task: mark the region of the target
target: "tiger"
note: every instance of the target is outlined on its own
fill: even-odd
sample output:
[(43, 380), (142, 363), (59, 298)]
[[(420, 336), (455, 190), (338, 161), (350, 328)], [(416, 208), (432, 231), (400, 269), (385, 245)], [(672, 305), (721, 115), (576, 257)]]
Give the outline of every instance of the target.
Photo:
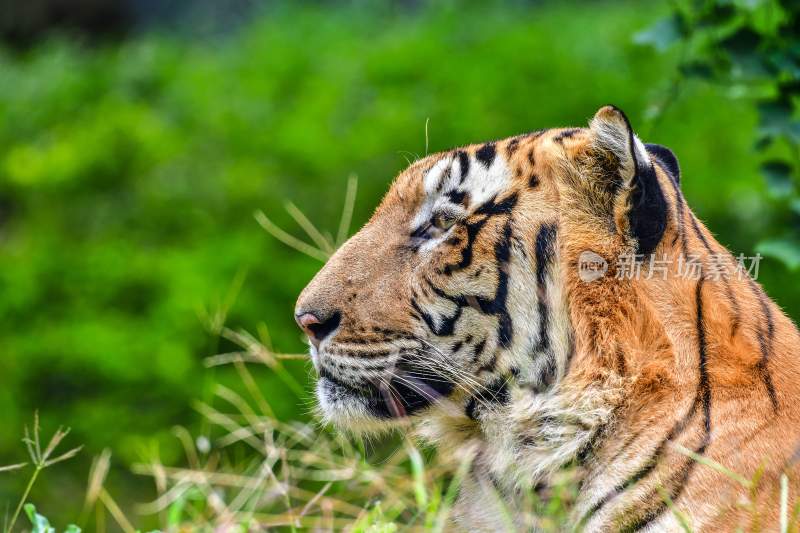
[(468, 463), (453, 510), (454, 531), (502, 531), (525, 527), (522, 493), (543, 493), (569, 468), (578, 487), (569, 526), (582, 531), (674, 531), (690, 526), (693, 531), (778, 530), (782, 500), (797, 501), (800, 478), (800, 345), (797, 328), (757, 283), (745, 262), (721, 245), (686, 204), (677, 156), (663, 145), (642, 143), (624, 112), (611, 105), (600, 108), (586, 127), (546, 129), (430, 155), (416, 161), (397, 176), (369, 221), (333, 254), (298, 297), (294, 318), (308, 338), (316, 375), (316, 397), (322, 420), (346, 432), (371, 435), (401, 429), (434, 446), (441, 458)]

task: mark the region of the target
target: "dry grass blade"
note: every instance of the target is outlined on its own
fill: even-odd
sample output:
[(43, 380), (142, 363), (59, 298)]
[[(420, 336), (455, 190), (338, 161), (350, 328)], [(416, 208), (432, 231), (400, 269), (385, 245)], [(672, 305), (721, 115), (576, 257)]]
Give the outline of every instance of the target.
[(244, 415), (249, 425), (260, 426), (258, 417), (249, 404), (241, 396), (231, 389), (220, 384), (217, 384), (214, 388), (214, 394), (238, 409), (240, 413)]
[(83, 446), (79, 446), (68, 451), (52, 459), (44, 461), (43, 467), (48, 467), (58, 463), (72, 458), (80, 452), (83, 448)]
[(262, 414), (273, 418), (275, 415), (271, 407), (266, 400), (261, 392), (252, 375), (247, 369), (246, 365), (241, 361), (235, 361), (234, 365), (240, 378), (247, 389), (251, 397), (258, 407)]
[(254, 216), (259, 224), (271, 235), (285, 244), (310, 257), (324, 262), (327, 261), (330, 255), (323, 251), (287, 233), (276, 225), (261, 211), (257, 211)]
[[(12, 530), (24, 507), (29, 495), (41, 472), (48, 467), (73, 457), (80, 451), (82, 447), (75, 448), (52, 459), (50, 457), (62, 441), (68, 434), (69, 430), (58, 429), (51, 438), (44, 452), (41, 450), (39, 417), (38, 411), (34, 413), (33, 436), (25, 425), (23, 440), (35, 468), (6, 527), (6, 533)], [(12, 465), (16, 468), (20, 465)]]
[(88, 512), (89, 508), (94, 505), (98, 498), (110, 468), (111, 452), (107, 448), (102, 451), (100, 455), (94, 458), (89, 475), (89, 480), (85, 498), (84, 509), (84, 513)]
[(238, 297), (247, 275), (246, 269), (240, 269), (236, 274), (222, 301), (217, 305), (213, 311), (208, 310), (203, 304), (198, 310), (198, 316), (208, 332), (215, 336), (219, 335), (226, 322), (229, 312)]
[(787, 533), (789, 529), (789, 510), (788, 506), (789, 488), (789, 482), (788, 477), (785, 473), (780, 476), (780, 533)]
[(315, 226), (300, 208), (290, 201), (285, 202), (285, 208), (288, 213), (312, 241), (313, 245), (295, 237), (282, 229), (269, 219), (263, 211), (256, 211), (254, 215), (258, 223), (275, 238), (283, 243), (308, 256), (325, 262), (347, 239), (354, 209), (357, 190), (357, 177), (351, 174), (348, 178), (343, 207), (335, 241), (328, 232), (322, 232)]
[(656, 486), (657, 490), (660, 496), (675, 517), (682, 529), (686, 533), (692, 533), (692, 529), (687, 515), (675, 506), (674, 502), (667, 491), (661, 486)]
[[(291, 374), (289, 373), (269, 347), (249, 333), (245, 331), (234, 331), (226, 328), (221, 332), (225, 338), (245, 349), (249, 356), (257, 358), (275, 372), (275, 374), (300, 398), (304, 397), (305, 392), (303, 388)], [(270, 342), (267, 337), (266, 342)]]
[(31, 437), (27, 425), (24, 428), (24, 436), (23, 441), (26, 445), (28, 451), (33, 463), (38, 466), (43, 463), (40, 442), (40, 432), (38, 411), (34, 411), (33, 439)]
[(737, 482), (745, 488), (752, 489), (754, 485), (753, 481), (748, 479), (741, 475), (731, 470), (719, 463), (697, 453), (677, 443), (671, 443), (675, 450), (691, 458), (697, 462), (711, 468)]
[(321, 233), (307, 217), (296, 205), (289, 201), (285, 202), (285, 208), (295, 221), (306, 233), (320, 250), (329, 254), (333, 253), (335, 249), (334, 244), (326, 236)]
[[(139, 514), (146, 515), (154, 515), (162, 512), (175, 502), (183, 497), (188, 492), (194, 488), (195, 483), (188, 481), (180, 481), (167, 490), (155, 500), (151, 502), (137, 505), (136, 509)], [(146, 475), (155, 475), (155, 472), (149, 472), (137, 471), (134, 464), (133, 472)]]
[(0, 472), (8, 472), (21, 469), (28, 465), (28, 463), (17, 463), (19, 464), (14, 464), (0, 467)]
[(99, 495), (99, 499), (123, 531), (125, 533), (136, 533), (136, 530), (130, 522), (117, 504), (104, 488), (101, 488)]
[[(207, 368), (232, 364), (260, 363), (264, 363), (264, 359), (249, 353), (243, 352), (230, 352), (206, 357), (203, 361), (204, 366)], [(279, 353), (270, 353), (271, 357), (277, 360), (283, 360), (304, 361), (309, 359), (309, 356), (305, 354)]]
[[(439, 480), (451, 478), (448, 472), (440, 468), (425, 468), (418, 450), (410, 459), (408, 450), (398, 449), (377, 466), (364, 461), (364, 450), (339, 434), (331, 435), (300, 422), (284, 423), (273, 417), (267, 399), (258, 392), (251, 398), (242, 397), (231, 389), (218, 386), (215, 396), (235, 413), (222, 413), (217, 406), (198, 403), (197, 408), (215, 429), (215, 453), (223, 457), (228, 446), (244, 443), (259, 454), (259, 459), (241, 463), (241, 451), (237, 447), (238, 464), (223, 459), (219, 464), (196, 464), (190, 469), (178, 469), (161, 465), (141, 464), (134, 467), (136, 473), (161, 477), (164, 488), (155, 501), (140, 507), (142, 511), (153, 513), (165, 511), (180, 500), (179, 506), (197, 506), (182, 512), (188, 526), (213, 523), (218, 528), (246, 525), (249, 529), (324, 527), (335, 523), (337, 528), (355, 527), (359, 517), (367, 517), (358, 524), (368, 523), (377, 498), (381, 501), (381, 517), (404, 517), (407, 532), (417, 530), (415, 523), (433, 512), (441, 525), (449, 510), (419, 509), (420, 494), (427, 494), (429, 502), (448, 485)], [(239, 342), (251, 343), (255, 340), (246, 333), (234, 335)], [(185, 433), (181, 441), (192, 440)]]
[(425, 155), (427, 156), (429, 152), (429, 125), (430, 117), (426, 117), (425, 126)]
[(301, 511), (299, 515), (301, 517), (307, 515), (309, 510), (315, 505), (330, 488), (333, 484), (333, 482), (327, 482), (324, 486), (315, 496), (308, 501)]
[(245, 350), (246, 354), (254, 358), (269, 367), (273, 369), (278, 363), (273, 354), (268, 348), (252, 335), (245, 331), (235, 331), (228, 328), (224, 328), (221, 333), (224, 338), (236, 344)]
[(336, 239), (336, 247), (341, 246), (347, 239), (354, 209), (357, 191), (358, 179), (355, 174), (351, 174), (348, 179), (343, 208)]
[(192, 468), (199, 468), (200, 462), (195, 443), (191, 435), (187, 429), (181, 426), (174, 426), (172, 429), (172, 433), (178, 438), (182, 445), (189, 464)]
[(53, 452), (58, 445), (69, 433), (69, 428), (65, 430), (60, 426), (53, 435), (50, 440), (42, 456), (42, 458), (45, 462)]

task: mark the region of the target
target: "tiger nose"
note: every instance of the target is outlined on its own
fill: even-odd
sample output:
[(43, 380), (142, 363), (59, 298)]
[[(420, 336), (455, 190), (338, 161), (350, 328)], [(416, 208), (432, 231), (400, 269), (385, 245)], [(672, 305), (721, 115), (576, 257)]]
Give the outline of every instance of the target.
[(318, 349), (320, 342), (327, 337), (339, 326), (341, 319), (341, 312), (335, 311), (327, 314), (319, 311), (300, 311), (294, 316), (297, 323), (307, 336), (310, 342)]

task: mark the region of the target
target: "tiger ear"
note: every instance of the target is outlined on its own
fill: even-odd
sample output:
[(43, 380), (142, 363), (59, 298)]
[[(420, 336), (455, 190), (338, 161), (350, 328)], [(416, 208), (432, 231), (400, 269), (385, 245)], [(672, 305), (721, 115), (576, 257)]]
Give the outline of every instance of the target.
[(629, 120), (622, 110), (612, 105), (607, 105), (598, 110), (590, 123), (594, 147), (597, 154), (603, 157), (610, 157), (616, 166), (618, 176), (625, 185), (630, 185), (638, 172), (645, 170), (650, 166), (650, 160), (644, 146), (634, 133)]
[(676, 185), (680, 184), (681, 174), (679, 162), (675, 154), (668, 147), (658, 144), (648, 143), (644, 145), (652, 160), (653, 158), (659, 164), (674, 182)]
[(638, 253), (647, 255), (651, 254), (663, 237), (667, 223), (667, 202), (659, 183), (650, 157), (644, 145), (635, 134), (627, 117), (620, 109), (610, 105), (600, 108), (589, 124), (592, 137), (592, 150), (598, 160), (598, 168), (604, 169), (610, 192), (613, 196), (615, 223), (619, 231), (636, 242)]

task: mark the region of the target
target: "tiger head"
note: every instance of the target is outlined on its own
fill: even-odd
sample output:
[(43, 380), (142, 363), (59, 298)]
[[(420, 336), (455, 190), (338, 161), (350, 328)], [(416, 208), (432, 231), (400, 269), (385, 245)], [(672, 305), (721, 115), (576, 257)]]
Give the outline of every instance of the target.
[[(468, 419), (483, 402), (502, 401), (510, 381), (540, 392), (555, 386), (569, 371), (575, 333), (569, 314), (569, 276), (579, 269), (581, 248), (593, 249), (592, 275), (602, 275), (606, 242), (644, 253), (652, 251), (665, 233), (665, 199), (658, 182), (671, 170), (677, 175), (675, 157), (663, 147), (644, 146), (633, 133), (625, 114), (610, 105), (599, 110), (588, 128), (549, 129), (431, 155), (414, 163), (399, 175), (367, 224), (338, 250), (302, 292), (295, 308), (297, 322), (309, 338), (312, 361), (319, 376), (316, 393), (323, 418), (348, 430), (371, 431), (445, 410)], [(569, 247), (564, 242), (565, 231), (570, 237)]]

